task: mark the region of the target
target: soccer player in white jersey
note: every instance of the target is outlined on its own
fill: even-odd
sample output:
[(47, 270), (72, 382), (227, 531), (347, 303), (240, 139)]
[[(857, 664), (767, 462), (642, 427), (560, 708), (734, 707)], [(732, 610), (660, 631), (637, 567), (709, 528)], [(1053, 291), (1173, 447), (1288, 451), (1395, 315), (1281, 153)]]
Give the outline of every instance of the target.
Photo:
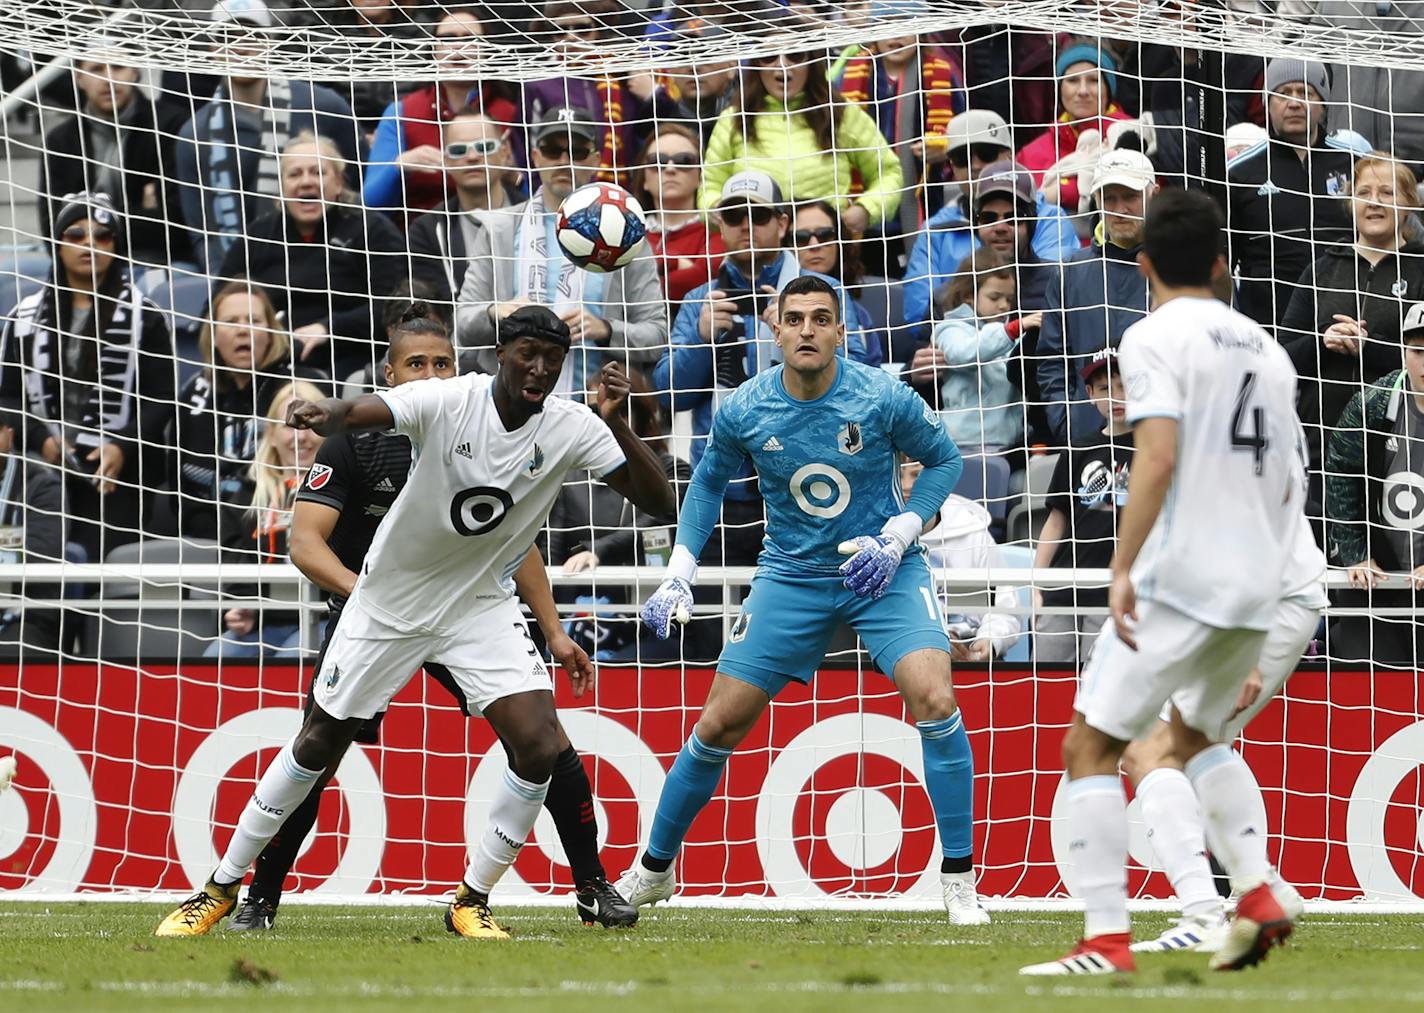
[(314, 682), (312, 712), (264, 774), (243, 813), (220, 865), (202, 889), (163, 920), (158, 935), (203, 935), (232, 909), (250, 864), (312, 787), (331, 759), (345, 749), (363, 721), (382, 711), (426, 660), (441, 663), (501, 739), (511, 759), (482, 837), (471, 845), (468, 869), (444, 918), (448, 929), (466, 937), (505, 938), (488, 909), (488, 894), (521, 849), (543, 804), (560, 744), (551, 677), (530, 639), (512, 583), (569, 472), (590, 471), (646, 512), (661, 516), (676, 510), (676, 499), (657, 458), (632, 432), (622, 412), (630, 381), (617, 364), (604, 366), (599, 414), (573, 401), (551, 397), (570, 346), (569, 328), (544, 306), (520, 307), (500, 324), (497, 374), (426, 380), (354, 399), (293, 404), (287, 424), (331, 435), (352, 430), (390, 430), (410, 436), (415, 453), (411, 476), (377, 533)]
[(1241, 896), (1234, 921), (1210, 966), (1226, 970), (1252, 965), (1291, 932), (1291, 922), (1270, 890), (1271, 871), (1253, 778), (1238, 754), (1218, 740), (1273, 625), (1303, 497), (1293, 370), (1286, 354), (1259, 326), (1214, 298), (1211, 279), (1223, 269), (1221, 215), (1213, 200), (1199, 191), (1173, 190), (1159, 195), (1149, 211), (1139, 263), (1154, 296), (1153, 313), (1126, 331), (1119, 356), (1137, 450), (1112, 567), (1111, 616), (1082, 675), (1074, 718), (1063, 745), (1068, 784), (1070, 854), (1078, 894), (1086, 905), (1086, 930), (1076, 949), (1059, 960), (1022, 968), (1029, 975), (1104, 974), (1134, 970), (1126, 889), (1127, 805), (1118, 767), (1127, 744), (1149, 732), (1170, 699), (1175, 750), (1201, 803), (1208, 834)]

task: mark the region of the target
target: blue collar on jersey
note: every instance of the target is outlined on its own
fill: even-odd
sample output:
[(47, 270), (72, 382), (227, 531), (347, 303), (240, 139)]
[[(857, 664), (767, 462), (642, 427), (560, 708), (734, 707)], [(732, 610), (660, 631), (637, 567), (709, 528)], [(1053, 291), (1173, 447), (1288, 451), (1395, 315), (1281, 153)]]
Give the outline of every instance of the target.
[(842, 357), (839, 353), (834, 360), (834, 365), (837, 371), (835, 378), (826, 392), (818, 398), (807, 401), (796, 398), (789, 393), (785, 386), (785, 364), (781, 363), (781, 372), (777, 375), (774, 386), (777, 392), (784, 400), (793, 405), (803, 407), (812, 406), (822, 403), (835, 394), (840, 386), (845, 375), (846, 370), (842, 361)]

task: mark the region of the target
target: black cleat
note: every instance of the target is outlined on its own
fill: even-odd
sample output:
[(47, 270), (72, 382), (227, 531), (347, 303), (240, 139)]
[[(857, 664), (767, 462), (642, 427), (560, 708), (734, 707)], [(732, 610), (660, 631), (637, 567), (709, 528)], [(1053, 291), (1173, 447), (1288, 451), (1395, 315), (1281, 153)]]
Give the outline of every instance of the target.
[(276, 905), (263, 899), (253, 897), (249, 895), (232, 916), (225, 927), (227, 931), (264, 931), (272, 929), (275, 921)]
[(626, 928), (636, 924), (639, 916), (637, 908), (631, 905), (603, 876), (580, 883), (576, 892), (576, 909), (582, 923), (587, 926), (597, 923), (607, 928)]

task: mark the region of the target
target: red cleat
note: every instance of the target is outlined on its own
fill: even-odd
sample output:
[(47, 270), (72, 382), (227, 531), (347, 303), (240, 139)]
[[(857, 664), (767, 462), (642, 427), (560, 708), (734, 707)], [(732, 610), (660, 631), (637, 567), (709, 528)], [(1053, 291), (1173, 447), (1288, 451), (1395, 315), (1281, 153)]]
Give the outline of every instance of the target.
[(1020, 975), (1033, 976), (1083, 975), (1100, 975), (1122, 973), (1133, 973), (1137, 970), (1134, 958), (1130, 950), (1131, 933), (1102, 934), (1080, 941), (1069, 954), (1057, 960), (1021, 968)]
[(1212, 970), (1238, 970), (1252, 966), (1264, 960), (1272, 947), (1283, 944), (1293, 931), (1293, 923), (1275, 897), (1269, 884), (1261, 884), (1243, 895), (1238, 903), (1235, 914), (1220, 949), (1214, 954), (1209, 965)]

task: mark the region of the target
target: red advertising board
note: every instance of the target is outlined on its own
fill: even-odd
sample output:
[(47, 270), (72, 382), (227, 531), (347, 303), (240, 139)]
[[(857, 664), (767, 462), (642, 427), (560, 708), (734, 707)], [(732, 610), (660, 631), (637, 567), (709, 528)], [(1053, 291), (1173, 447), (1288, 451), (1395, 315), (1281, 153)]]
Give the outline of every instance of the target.
[[(17, 755), (16, 791), (0, 793), (0, 891), (181, 890), (207, 874), (263, 767), (298, 726), (307, 672), (294, 664), (126, 666), (67, 665), (0, 667), (0, 755)], [(934, 896), (936, 839), (929, 803), (920, 785), (919, 741), (887, 681), (873, 673), (829, 668), (808, 689), (791, 686), (730, 762), (718, 794), (693, 826), (678, 872), (683, 891), (694, 895), (812, 897), (835, 893)], [(1263, 788), (1274, 831), (1271, 845), (1285, 876), (1309, 898), (1403, 900), (1424, 898), (1424, 720), (1424, 677), (1417, 673), (1305, 672), (1253, 724), (1242, 747)], [(466, 826), (483, 826), (484, 801), (505, 760), (484, 723), (464, 719), (436, 684), (418, 677), (397, 697), (385, 722), (381, 745), (353, 749), (290, 885), (337, 895), (388, 892), (439, 893), (456, 883), (463, 869)], [(996, 666), (993, 671), (963, 669), (955, 677), (976, 760), (976, 846), (984, 895), (1023, 898), (1059, 897), (1066, 891), (1054, 848), (1053, 813), (1061, 779), (1060, 744), (1074, 694), (1074, 673)], [(650, 823), (663, 777), (693, 724), (712, 675), (706, 668), (604, 668), (592, 702), (559, 697), (562, 717), (593, 778), (610, 875), (630, 863)], [(549, 821), (543, 820), (501, 892), (506, 896), (566, 888), (568, 876)], [(1170, 893), (1139, 830), (1133, 837), (1135, 895), (1157, 897)]]

